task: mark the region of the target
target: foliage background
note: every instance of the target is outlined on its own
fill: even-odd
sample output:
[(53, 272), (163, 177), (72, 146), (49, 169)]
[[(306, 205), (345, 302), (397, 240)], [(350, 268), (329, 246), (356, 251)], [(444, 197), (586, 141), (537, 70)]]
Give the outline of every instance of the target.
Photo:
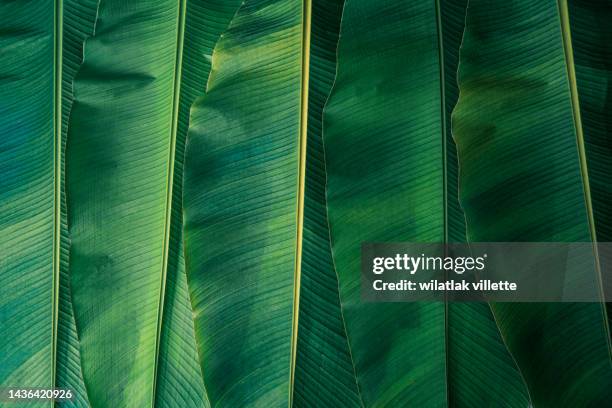
[[(359, 298), (359, 250), (362, 242), (514, 242), (612, 242), (610, 93), (612, 50), (612, 3), (608, 0), (434, 0), (409, 2), (394, 0), (0, 0), (0, 249), (0, 323), (0, 387), (58, 387), (74, 389), (75, 399), (56, 403), (68, 407), (206, 407), (210, 406), (401, 407), (605, 407), (612, 399), (612, 362), (605, 298), (600, 304), (362, 303)], [(21, 406), (54, 405), (29, 400)]]

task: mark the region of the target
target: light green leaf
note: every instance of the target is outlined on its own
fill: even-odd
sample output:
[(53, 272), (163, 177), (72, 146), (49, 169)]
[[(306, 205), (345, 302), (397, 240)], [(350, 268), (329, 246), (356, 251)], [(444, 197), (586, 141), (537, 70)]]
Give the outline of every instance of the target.
[(75, 101), (70, 121), (67, 151), (67, 175), (69, 222), (72, 241), (70, 273), (77, 330), (80, 338), (84, 376), (92, 406), (172, 406), (180, 400), (181, 406), (198, 407), (207, 405), (206, 394), (198, 361), (192, 317), (183, 265), (180, 226), (182, 154), (189, 107), (197, 94), (203, 92), (208, 72), (207, 55), (225, 24), (219, 18), (232, 13), (229, 3), (166, 0), (126, 2), (118, 0), (104, 0), (100, 6), (95, 35), (86, 41), (85, 60), (75, 80)]
[(58, 1), (52, 2), (15, 2), (0, 4), (1, 45), (4, 63), (0, 69), (0, 131), (2, 142), (2, 171), (4, 182), (0, 199), (2, 205), (1, 234), (0, 244), (3, 249), (3, 258), (0, 268), (3, 285), (0, 318), (5, 335), (0, 347), (1, 362), (0, 381), (2, 387), (29, 386), (70, 388), (77, 394), (73, 402), (66, 402), (63, 406), (87, 406), (87, 399), (81, 374), (79, 351), (71, 305), (67, 275), (68, 245), (63, 177), (63, 153), (67, 119), (70, 111), (72, 78), (81, 60), (83, 38), (92, 31), (97, 2)]
[(206, 385), (212, 405), (229, 406), (324, 406), (328, 404), (354, 406), (359, 404), (354, 376), (339, 309), (336, 278), (331, 263), (324, 199), (324, 171), (321, 141), (321, 109), (333, 81), (335, 54), (341, 2), (276, 0), (244, 2), (213, 53), (213, 67), (206, 96), (193, 106), (188, 142), (185, 187), (185, 231), (188, 279), (196, 316), (196, 328)]
[[(612, 25), (608, 24), (612, 16), (612, 3), (608, 0), (593, 0), (588, 2), (571, 0), (568, 3), (571, 32), (583, 133), (585, 146), (590, 188), (597, 242), (612, 242), (612, 187), (608, 177), (612, 172), (612, 119), (610, 115), (612, 74)], [(601, 260), (603, 270), (609, 271), (612, 260), (604, 253)], [(612, 320), (612, 303), (607, 303), (607, 310), (609, 325)], [(612, 283), (609, 277), (604, 276), (604, 282), (609, 288)]]
[(303, 88), (303, 67), (308, 51), (303, 48), (304, 35), (309, 33), (300, 0), (246, 0), (215, 48), (206, 97), (194, 104), (188, 136), (184, 190), (186, 263), (202, 366), (210, 402), (214, 406), (286, 406), (291, 399), (296, 333), (294, 328), (299, 291), (298, 244), (301, 240), (301, 223), (298, 208), (303, 189), (303, 173), (299, 155), (303, 140)]

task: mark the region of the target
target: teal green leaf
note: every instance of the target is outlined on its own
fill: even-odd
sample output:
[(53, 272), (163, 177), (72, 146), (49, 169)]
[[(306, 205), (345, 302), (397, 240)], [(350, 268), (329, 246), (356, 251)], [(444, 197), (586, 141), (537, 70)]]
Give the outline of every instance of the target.
[(65, 199), (63, 187), (63, 155), (67, 118), (70, 110), (72, 78), (81, 60), (83, 39), (92, 31), (96, 8), (96, 1), (82, 2), (70, 0), (35, 5), (25, 2), (0, 4), (2, 32), (0, 36), (4, 59), (0, 80), (1, 88), (0, 101), (3, 175), (2, 216), (2, 246), (4, 253), (0, 272), (7, 285), (2, 293), (1, 324), (6, 335), (0, 352), (2, 356), (0, 382), (3, 387), (13, 386), (62, 387), (72, 389), (76, 395), (73, 402), (68, 402), (63, 406), (87, 406), (87, 399), (80, 367), (79, 349), (70, 300), (69, 282), (67, 277), (68, 249)]
[(362, 302), (360, 298), (360, 250), (362, 242), (464, 242), (465, 223), (457, 199), (457, 162), (450, 131), (450, 113), (457, 99), (455, 76), (466, 1), (418, 2), (408, 4), (398, 1), (371, 2), (348, 0), (345, 7), (338, 53), (338, 75), (324, 114), (324, 134), (328, 183), (328, 207), (333, 253), (340, 286), (340, 297), (359, 388), (365, 406), (473, 407), (490, 406), (526, 407), (529, 403), (522, 380), (501, 339), (487, 304), (464, 305), (432, 303), (375, 304)]
[(56, 361), (57, 321), (60, 237), (59, 200), (59, 150), (61, 146), (61, 78), (58, 71), (61, 67), (61, 42), (55, 28), (57, 21), (61, 21), (61, 3), (33, 1), (0, 2), (0, 48), (3, 54), (0, 70), (0, 204), (2, 211), (0, 218), (0, 245), (2, 252), (0, 263), (0, 277), (2, 284), (0, 291), (0, 325), (4, 334), (0, 339), (0, 386), (5, 387), (29, 386), (50, 388), (54, 383)]
[(182, 177), (186, 134), (188, 129), (190, 108), (197, 96), (204, 93), (209, 72), (212, 51), (220, 35), (225, 29), (240, 4), (239, 0), (203, 0), (187, 2), (185, 13), (185, 26), (182, 69), (174, 167), (171, 229), (165, 300), (157, 378), (156, 403), (157, 407), (174, 407), (179, 401), (182, 408), (209, 406), (203, 381), (196, 344), (192, 311), (187, 283), (183, 253), (182, 230)]
[[(550, 0), (535, 2), (526, 0), (513, 2), (470, 0), (465, 37), (461, 52), (459, 71), (460, 98), (453, 116), (453, 132), (457, 142), (460, 167), (460, 198), (466, 214), (469, 241), (521, 241), (584, 242), (594, 239), (593, 222), (585, 163), (581, 148), (584, 144), (575, 81), (572, 77), (571, 39), (565, 2)], [(526, 381), (535, 407), (586, 407), (605, 406), (612, 397), (612, 373), (605, 313), (601, 303), (577, 304), (494, 304), (493, 309), (502, 334)], [(592, 279), (598, 279), (594, 269)]]
[(79, 342), (73, 313), (69, 272), (69, 238), (67, 222), (67, 210), (64, 181), (66, 136), (73, 97), (72, 89), (74, 77), (82, 61), (83, 53), (83, 44), (86, 38), (93, 35), (99, 0), (66, 0), (63, 6), (62, 42), (63, 46), (62, 87), (62, 111), (61, 188), (61, 236), (62, 240), (61, 251), (58, 328), (56, 382), (57, 387), (72, 390), (74, 396), (73, 400), (59, 401), (57, 405), (63, 407), (85, 407), (89, 405), (81, 368)]

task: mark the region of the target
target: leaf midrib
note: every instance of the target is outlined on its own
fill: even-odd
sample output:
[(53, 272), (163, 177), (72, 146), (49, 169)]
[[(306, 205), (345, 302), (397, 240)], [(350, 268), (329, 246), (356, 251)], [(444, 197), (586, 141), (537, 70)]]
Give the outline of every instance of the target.
[(600, 298), (600, 303), (602, 310), (602, 317), (609, 357), (612, 361), (612, 345), (607, 313), (604, 300), (603, 283), (600, 260), (597, 241), (597, 237), (588, 171), (586, 152), (584, 137), (584, 131), (582, 123), (576, 74), (568, 6), (568, 0), (557, 0), (558, 9), (560, 21), (562, 40), (564, 51), (564, 60), (566, 68), (571, 101), (572, 112), (576, 135), (576, 140), (578, 152), (581, 177), (583, 186), (584, 198), (591, 241), (593, 245), (593, 250), (595, 261), (596, 276)]
[(312, 0), (303, 0), (302, 23), (301, 64), (300, 111), (299, 131), (298, 178), (296, 224), (296, 243), (294, 273), (291, 345), (290, 363), (289, 396), (288, 406), (292, 408), (293, 402), (297, 348), (300, 294), (301, 272), (303, 237), (304, 203), (306, 170), (307, 131), (308, 125), (309, 81), (311, 33)]
[[(59, 310), (59, 289), (61, 246), (61, 178), (62, 174), (61, 163), (62, 141), (62, 101), (63, 25), (63, 0), (54, 0), (54, 46), (53, 85), (54, 89), (53, 116), (54, 147), (53, 158), (53, 177), (54, 183), (53, 206), (53, 251), (52, 260), (53, 264), (52, 293), (52, 346), (51, 369), (51, 384), (54, 388), (56, 384), (57, 348), (57, 342)], [(52, 401), (51, 406), (56, 405)]]
[(173, 88), (172, 117), (168, 166), (168, 172), (166, 182), (166, 197), (164, 231), (162, 259), (162, 268), (157, 320), (157, 329), (155, 347), (155, 360), (153, 374), (153, 391), (151, 401), (151, 407), (155, 406), (157, 392), (159, 365), (159, 359), (164, 310), (165, 295), (169, 256), (172, 215), (173, 187), (174, 181), (174, 170), (176, 155), (176, 142), (178, 131), (182, 74), (183, 53), (184, 47), (186, 11), (186, 4), (187, 0), (178, 0), (179, 8), (177, 18), (177, 47), (174, 76)]

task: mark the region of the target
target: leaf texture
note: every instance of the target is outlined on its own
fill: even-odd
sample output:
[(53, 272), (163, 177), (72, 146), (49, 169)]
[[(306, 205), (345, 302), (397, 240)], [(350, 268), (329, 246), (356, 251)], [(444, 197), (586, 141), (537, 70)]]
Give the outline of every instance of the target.
[(185, 21), (184, 44), (176, 141), (176, 153), (174, 163), (174, 179), (172, 205), (172, 221), (164, 311), (157, 378), (156, 405), (160, 407), (174, 407), (180, 401), (181, 408), (209, 406), (203, 381), (196, 343), (192, 311), (188, 289), (183, 253), (182, 228), (182, 182), (185, 142), (189, 121), (189, 110), (197, 96), (204, 93), (209, 73), (212, 50), (220, 35), (226, 28), (239, 6), (240, 1), (214, 0), (187, 1)]
[[(59, 220), (56, 214), (57, 187), (56, 182), (56, 149), (61, 138), (59, 95), (61, 85), (56, 74), (56, 57), (61, 59), (61, 51), (56, 45), (56, 5), (61, 13), (60, 3), (52, 2), (24, 1), (0, 3), (0, 48), (2, 52), (2, 63), (0, 68), (0, 201), (2, 208), (0, 219), (0, 246), (3, 251), (0, 263), (0, 277), (3, 283), (0, 292), (0, 324), (5, 335), (0, 339), (0, 384), (4, 387), (32, 386), (49, 388), (54, 384), (55, 349), (56, 299), (59, 260), (56, 255)], [(33, 402), (26, 402), (23, 406), (33, 406)]]
[(322, 135), (322, 111), (332, 86), (336, 68), (336, 53), (343, 1), (315, 0), (313, 4), (310, 74), (307, 159), (306, 170), (303, 259), (302, 269), (294, 403), (295, 407), (323, 407), (327, 406), (354, 407), (361, 405), (339, 304), (338, 283), (331, 255), (325, 193), (326, 174)]
[(184, 194), (186, 263), (204, 376), (210, 401), (213, 406), (285, 406), (291, 399), (293, 361), (292, 352), (295, 332), (293, 328), (296, 282), (298, 234), (298, 211), (302, 99), (303, 38), (305, 29), (303, 3), (297, 0), (246, 0), (215, 47), (206, 96), (193, 106), (187, 145)]
[[(480, 302), (467, 303), (451, 302), (447, 306), (447, 389), (448, 395), (448, 406), (453, 407), (480, 407), (493, 406), (516, 407), (528, 407), (530, 403), (526, 387), (514, 360), (506, 348), (496, 323), (489, 304)], [(460, 45), (463, 38), (468, 0), (440, 1), (441, 32), (444, 68), (444, 91), (446, 146), (446, 177), (444, 190), (446, 194), (446, 242), (466, 242), (465, 216), (459, 202), (459, 169), (455, 142), (453, 138), (451, 118), (458, 99), (457, 73)]]
[(528, 399), (521, 378), (503, 344), (487, 304), (464, 305), (433, 303), (375, 304), (362, 303), (359, 296), (360, 273), (359, 259), (361, 242), (464, 242), (465, 227), (463, 214), (457, 202), (457, 163), (450, 127), (450, 113), (457, 99), (455, 74), (466, 6), (465, 0), (406, 4), (398, 1), (370, 2), (348, 0), (345, 7), (338, 59), (338, 76), (324, 115), (324, 136), (328, 169), (328, 201), (332, 243), (340, 286), (340, 295), (359, 386), (365, 406), (466, 406), (488, 406), (504, 401), (504, 406), (527, 407)]
[[(0, 341), (0, 387), (70, 387), (76, 399), (57, 403), (61, 407), (208, 407), (212, 406), (383, 407), (604, 407), (612, 398), (611, 340), (604, 299), (601, 304), (363, 303), (360, 298), (360, 243), (404, 241), (445, 242), (486, 241), (612, 241), (610, 108), (611, 0), (468, 0), (437, 0), (425, 2), (345, 0), (317, 0), (24, 0), (0, 2), (0, 207), (0, 280), (0, 325), (5, 335)], [(29, 401), (21, 406), (55, 405)]]
[(612, 13), (612, 2), (605, 0), (593, 0), (585, 2), (569, 1), (569, 14), (579, 93), (582, 121), (588, 160), (589, 176), (597, 226), (598, 241), (612, 242), (612, 215), (609, 204), (612, 200), (612, 190), (606, 176), (612, 172), (611, 150), (611, 138), (612, 120), (608, 114), (611, 101), (609, 91), (612, 81), (612, 28), (607, 22)]
[(441, 119), (439, 52), (435, 3), (387, 1), (371, 2), (348, 0), (345, 6), (338, 55), (338, 75), (324, 115), (324, 136), (328, 175), (328, 207), (333, 253), (339, 279), (340, 295), (359, 386), (365, 406), (442, 406), (446, 405), (445, 308), (440, 303), (372, 304), (362, 303), (359, 296), (361, 242), (444, 241), (443, 194), (443, 125)]
[[(593, 206), (597, 242), (612, 242), (612, 189), (608, 177), (612, 172), (612, 119), (609, 114), (612, 104), (612, 28), (608, 22), (612, 17), (612, 2), (605, 0), (575, 1), (568, 1), (575, 66), (588, 168), (591, 195)], [(604, 253), (601, 261), (603, 270), (609, 271), (612, 260)], [(609, 326), (612, 318), (612, 304), (608, 302), (607, 307)], [(612, 282), (609, 277), (604, 276), (604, 283), (610, 289)]]
[[(453, 132), (458, 144), (461, 200), (467, 219), (468, 239), (472, 241), (582, 242), (591, 240), (583, 176), (578, 148), (580, 138), (576, 128), (568, 76), (568, 56), (565, 52), (559, 4), (553, 0), (536, 2), (526, 1), (511, 2), (470, 0), (465, 37), (461, 53), (459, 73), (460, 97), (453, 118)], [(535, 407), (579, 407), (604, 406), (610, 399), (612, 373), (609, 354), (609, 340), (605, 328), (605, 317), (601, 304), (494, 304), (493, 308), (499, 327), (511, 353), (515, 357), (527, 383)]]
[(176, 116), (178, 75), (177, 53), (181, 28), (181, 3), (167, 0), (125, 2), (118, 0), (105, 0), (100, 5), (95, 35), (86, 41), (84, 61), (74, 81), (74, 99), (68, 133), (66, 166), (69, 225), (72, 240), (70, 274), (76, 323), (81, 344), (82, 366), (90, 403), (94, 406), (152, 406), (153, 400), (162, 308), (160, 304), (164, 298), (170, 192)]
[(65, 389), (71, 389), (74, 395), (72, 400), (59, 401), (55, 403), (61, 407), (85, 407), (89, 406), (81, 368), (79, 344), (72, 304), (69, 272), (69, 238), (67, 222), (67, 210), (64, 181), (65, 177), (65, 156), (66, 136), (73, 97), (72, 90), (74, 76), (82, 62), (83, 54), (83, 43), (87, 37), (93, 35), (98, 7), (98, 0), (81, 1), (77, 0), (66, 0), (63, 5), (63, 29), (62, 44), (63, 48), (62, 81), (62, 115), (61, 184), (61, 251), (59, 303), (56, 380), (56, 386)]

